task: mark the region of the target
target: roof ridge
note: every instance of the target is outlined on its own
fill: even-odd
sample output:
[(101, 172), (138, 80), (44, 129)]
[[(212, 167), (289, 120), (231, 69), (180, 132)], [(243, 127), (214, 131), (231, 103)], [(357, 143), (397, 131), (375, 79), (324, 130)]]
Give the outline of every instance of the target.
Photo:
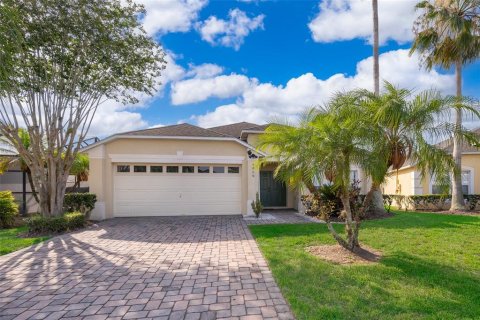
[(211, 129), (223, 127), (227, 127), (241, 124), (245, 123), (246, 124), (253, 124), (257, 126), (259, 125), (257, 124), (255, 124), (250, 122), (244, 121), (240, 121), (242, 122), (237, 122), (224, 125), (216, 126), (208, 128), (209, 129)]

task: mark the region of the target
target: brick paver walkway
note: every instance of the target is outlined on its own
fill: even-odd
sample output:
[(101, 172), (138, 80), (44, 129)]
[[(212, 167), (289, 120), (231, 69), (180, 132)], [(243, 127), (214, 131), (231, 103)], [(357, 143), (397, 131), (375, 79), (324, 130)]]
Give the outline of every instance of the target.
[(114, 219), (100, 223), (98, 227), (54, 238), (47, 242), (4, 256), (0, 258), (0, 319), (56, 319), (60, 318), (85, 319), (293, 319), (289, 307), (280, 292), (263, 257), (241, 217), (174, 217)]
[[(316, 223), (324, 223), (323, 221), (304, 215), (295, 212), (290, 210), (280, 211), (282, 210), (265, 210), (262, 214), (258, 219), (254, 217), (246, 217), (245, 222), (249, 225), (254, 225), (277, 224), (293, 224)], [(264, 219), (265, 216), (268, 216), (268, 218)]]

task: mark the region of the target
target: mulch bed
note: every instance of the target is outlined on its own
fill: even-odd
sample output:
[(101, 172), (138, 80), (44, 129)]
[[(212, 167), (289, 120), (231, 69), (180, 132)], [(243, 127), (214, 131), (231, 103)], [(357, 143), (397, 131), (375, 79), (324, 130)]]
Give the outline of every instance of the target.
[(344, 248), (338, 244), (331, 245), (311, 246), (306, 248), (306, 251), (313, 255), (318, 257), (329, 262), (342, 265), (351, 265), (372, 264), (376, 263), (380, 260), (382, 256), (382, 252), (372, 248), (365, 246), (363, 246), (355, 251), (354, 253)]

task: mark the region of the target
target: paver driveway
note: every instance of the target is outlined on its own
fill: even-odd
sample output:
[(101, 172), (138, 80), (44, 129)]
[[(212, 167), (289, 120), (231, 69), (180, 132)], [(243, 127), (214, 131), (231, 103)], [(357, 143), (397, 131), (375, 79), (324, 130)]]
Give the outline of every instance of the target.
[(255, 242), (241, 217), (210, 217), (119, 218), (100, 223), (98, 227), (54, 238), (44, 243), (4, 256), (0, 258), (0, 319), (55, 319), (59, 318), (100, 319), (112, 318), (121, 319), (147, 318), (160, 319), (289, 319), (293, 318)]

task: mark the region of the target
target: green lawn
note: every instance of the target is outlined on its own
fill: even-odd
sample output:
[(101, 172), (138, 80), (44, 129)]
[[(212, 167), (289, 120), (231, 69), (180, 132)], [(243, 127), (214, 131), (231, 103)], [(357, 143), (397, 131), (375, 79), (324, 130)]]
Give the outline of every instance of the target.
[(18, 234), (26, 231), (27, 230), (25, 226), (21, 227), (8, 229), (0, 229), (0, 255), (8, 254), (9, 253), (20, 249), (26, 247), (30, 246), (48, 239), (48, 237), (21, 238), (17, 237)]
[(326, 262), (307, 253), (303, 248), (313, 245), (335, 243), (324, 224), (249, 226), (274, 274), (276, 280), (298, 319), (480, 319), (480, 217), (398, 212), (393, 218), (364, 222), (360, 231), (360, 242), (384, 252), (382, 260), (375, 265), (341, 266)]

